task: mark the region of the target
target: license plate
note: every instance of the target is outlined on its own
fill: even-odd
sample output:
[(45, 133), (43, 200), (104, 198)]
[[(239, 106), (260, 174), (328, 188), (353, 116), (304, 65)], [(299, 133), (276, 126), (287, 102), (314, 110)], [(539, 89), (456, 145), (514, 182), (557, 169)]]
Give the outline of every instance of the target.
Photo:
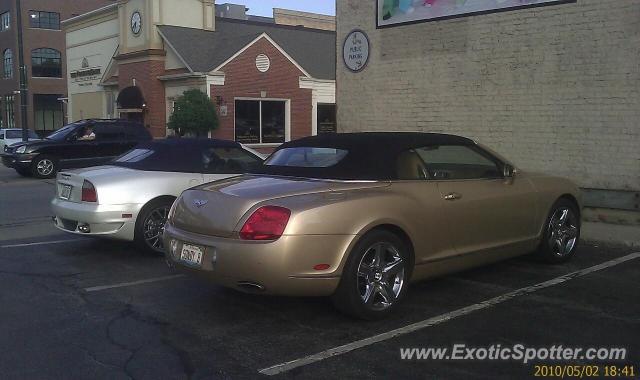
[(182, 248), (181, 255), (181, 261), (189, 265), (197, 266), (201, 265), (204, 252), (204, 248), (188, 244), (184, 244)]
[(72, 189), (72, 186), (68, 185), (63, 185), (61, 189), (60, 196), (61, 200), (62, 199), (68, 200), (70, 197)]

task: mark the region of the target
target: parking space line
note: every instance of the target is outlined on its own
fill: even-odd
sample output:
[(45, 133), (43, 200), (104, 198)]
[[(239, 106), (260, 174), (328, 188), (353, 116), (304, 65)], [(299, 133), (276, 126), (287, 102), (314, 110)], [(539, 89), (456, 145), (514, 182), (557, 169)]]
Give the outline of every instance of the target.
[(74, 242), (87, 241), (87, 239), (68, 239), (66, 240), (48, 241), (44, 242), (40, 242), (28, 243), (20, 244), (6, 245), (0, 246), (0, 248), (16, 248), (25, 247), (36, 246), (45, 245), (58, 244)]
[(96, 292), (111, 289), (119, 288), (128, 287), (158, 282), (171, 280), (181, 278), (186, 276), (182, 274), (177, 274), (179, 275), (174, 275), (154, 278), (136, 281), (130, 282), (121, 283), (112, 285), (98, 286), (86, 288), (83, 290), (86, 292)]
[(260, 374), (271, 376), (281, 374), (291, 370), (330, 358), (345, 354), (352, 351), (430, 327), (482, 310), (487, 309), (515, 298), (539, 291), (595, 272), (603, 270), (640, 257), (640, 251), (625, 256), (555, 278), (554, 279), (519, 289), (491, 299), (431, 318), (403, 327), (357, 341), (333, 348), (311, 355), (259, 370)]

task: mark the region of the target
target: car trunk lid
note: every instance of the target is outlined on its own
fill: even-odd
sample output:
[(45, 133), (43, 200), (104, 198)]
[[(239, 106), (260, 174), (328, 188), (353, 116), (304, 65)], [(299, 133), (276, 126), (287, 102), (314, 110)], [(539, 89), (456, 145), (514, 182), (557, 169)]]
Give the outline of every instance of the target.
[(239, 223), (249, 210), (259, 203), (280, 198), (339, 190), (350, 190), (364, 187), (381, 186), (381, 183), (372, 182), (368, 183), (340, 182), (280, 177), (243, 175), (239, 177), (232, 178), (207, 184), (185, 191), (176, 203), (175, 213), (172, 222), (174, 226), (185, 231), (211, 236), (226, 237), (232, 237), (240, 227)]
[(69, 171), (63, 171), (58, 173), (56, 181), (56, 185), (57, 197), (72, 202), (78, 203), (82, 202), (82, 188), (85, 180), (89, 181), (95, 186), (98, 193), (98, 202), (100, 201), (99, 184), (103, 178), (112, 178), (116, 173), (120, 175), (124, 172), (133, 170), (114, 166), (99, 166), (94, 167)]

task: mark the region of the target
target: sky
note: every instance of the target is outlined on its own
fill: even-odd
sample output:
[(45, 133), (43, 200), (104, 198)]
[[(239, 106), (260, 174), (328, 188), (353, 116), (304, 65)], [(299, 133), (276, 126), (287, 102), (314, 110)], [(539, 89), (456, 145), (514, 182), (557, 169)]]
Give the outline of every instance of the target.
[(250, 9), (247, 14), (271, 17), (273, 8), (282, 8), (302, 11), (318, 13), (331, 15), (335, 15), (335, 0), (219, 0), (215, 3), (220, 4), (226, 3), (243, 4)]

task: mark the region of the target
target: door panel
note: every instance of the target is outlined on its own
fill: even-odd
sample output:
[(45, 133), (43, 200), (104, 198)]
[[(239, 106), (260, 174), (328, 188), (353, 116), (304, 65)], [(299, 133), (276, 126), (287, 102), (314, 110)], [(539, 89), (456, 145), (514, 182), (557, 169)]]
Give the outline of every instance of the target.
[(112, 124), (108, 124), (97, 124), (94, 129), (95, 130), (97, 147), (93, 161), (94, 165), (104, 164), (114, 158), (120, 156), (123, 151), (124, 130), (122, 126)]
[(534, 238), (536, 233), (535, 218), (536, 210), (534, 188), (528, 180), (515, 178), (514, 180), (499, 179), (448, 181), (439, 181), (438, 185), (441, 201), (444, 205), (444, 211), (448, 216), (453, 237), (453, 243), (459, 253), (463, 253), (499, 247), (512, 243), (520, 242)]
[(446, 212), (447, 205), (440, 201), (439, 190), (435, 182), (427, 181), (403, 181), (392, 184), (393, 191), (403, 194), (404, 198), (408, 200), (408, 208), (402, 211), (406, 228), (412, 229), (411, 233), (415, 250), (415, 261), (417, 265), (454, 256), (456, 252), (453, 243), (449, 217)]
[(60, 159), (60, 164), (61, 168), (78, 168), (88, 166), (92, 164), (94, 155), (97, 148), (97, 145), (95, 141), (69, 141), (56, 146), (56, 154)]
[(512, 243), (521, 242), (532, 238), (535, 234), (536, 207), (535, 202), (535, 191), (528, 179), (510, 178), (503, 178), (504, 163), (477, 145), (440, 145), (416, 149), (416, 152), (424, 162), (429, 179), (437, 183), (441, 202), (447, 215), (453, 239), (453, 244), (459, 254), (500, 247)]

